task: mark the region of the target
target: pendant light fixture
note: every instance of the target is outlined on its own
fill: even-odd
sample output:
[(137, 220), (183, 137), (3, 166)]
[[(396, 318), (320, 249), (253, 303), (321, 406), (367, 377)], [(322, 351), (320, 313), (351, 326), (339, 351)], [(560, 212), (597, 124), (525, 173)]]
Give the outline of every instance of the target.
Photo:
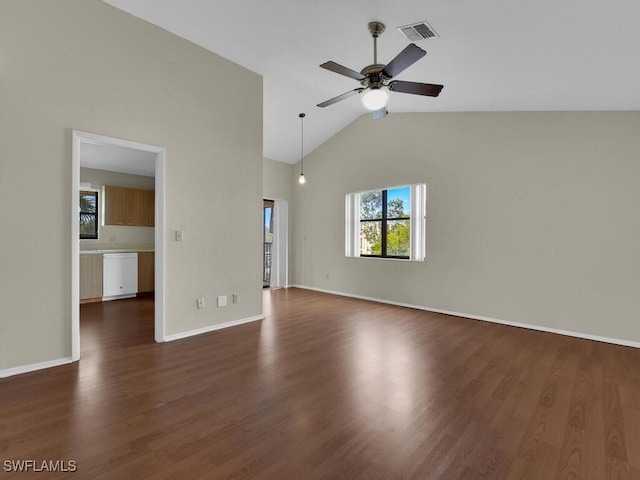
[(304, 149), (303, 144), (304, 146), (304, 127), (303, 125), (304, 121), (305, 113), (301, 113), (300, 112), (299, 117), (301, 120), (301, 172), (298, 180), (300, 184), (304, 184), (306, 182), (305, 177), (303, 171), (303, 165)]

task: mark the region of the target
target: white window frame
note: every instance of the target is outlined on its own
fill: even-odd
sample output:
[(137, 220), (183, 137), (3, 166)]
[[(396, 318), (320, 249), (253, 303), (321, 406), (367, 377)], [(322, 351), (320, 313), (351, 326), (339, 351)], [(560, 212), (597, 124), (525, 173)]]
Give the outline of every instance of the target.
[[(345, 257), (405, 261), (424, 262), (426, 258), (426, 184), (413, 184), (394, 187), (386, 187), (350, 193), (345, 196)], [(360, 194), (378, 190), (389, 190), (410, 187), (410, 254), (409, 259), (403, 259), (384, 257), (364, 257), (360, 255)]]

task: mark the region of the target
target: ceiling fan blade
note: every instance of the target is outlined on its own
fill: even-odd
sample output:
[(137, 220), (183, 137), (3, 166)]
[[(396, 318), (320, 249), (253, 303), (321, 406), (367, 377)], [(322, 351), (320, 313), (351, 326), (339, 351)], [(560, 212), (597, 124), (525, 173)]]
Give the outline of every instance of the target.
[(359, 88), (352, 90), (330, 99), (319, 104), (316, 105), (319, 107), (326, 107), (336, 103), (352, 96), (358, 94), (364, 90), (363, 88)]
[(378, 119), (383, 118), (388, 114), (387, 107), (385, 106), (381, 108), (381, 109), (373, 111), (373, 119)]
[(382, 71), (383, 75), (388, 78), (392, 78), (399, 74), (418, 60), (426, 55), (426, 52), (419, 47), (412, 43), (404, 49), (392, 60), (386, 65)]
[(414, 82), (400, 81), (393, 81), (389, 83), (388, 87), (391, 91), (403, 93), (413, 94), (436, 97), (438, 96), (443, 88), (443, 85), (431, 84)]
[(332, 61), (328, 61), (320, 65), (320, 67), (339, 74), (352, 78), (356, 80), (360, 81), (366, 78), (365, 76), (358, 72), (343, 66)]

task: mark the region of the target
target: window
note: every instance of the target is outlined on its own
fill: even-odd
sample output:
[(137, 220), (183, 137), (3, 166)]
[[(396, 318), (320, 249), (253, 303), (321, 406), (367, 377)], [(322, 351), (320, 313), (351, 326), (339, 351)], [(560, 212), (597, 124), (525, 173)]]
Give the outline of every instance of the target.
[(96, 191), (81, 190), (80, 193), (79, 211), (80, 233), (80, 239), (98, 239), (98, 192)]
[(346, 199), (346, 249), (346, 256), (355, 257), (373, 257), (425, 261), (425, 227), (426, 185), (418, 184), (347, 194)]

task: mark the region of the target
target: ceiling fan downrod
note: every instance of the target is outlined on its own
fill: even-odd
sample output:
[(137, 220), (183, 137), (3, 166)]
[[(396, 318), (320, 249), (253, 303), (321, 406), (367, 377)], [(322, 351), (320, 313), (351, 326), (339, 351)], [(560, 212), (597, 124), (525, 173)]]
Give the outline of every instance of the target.
[(374, 46), (374, 52), (373, 65), (377, 64), (377, 37), (385, 31), (385, 25), (380, 22), (370, 22), (368, 25), (368, 29), (371, 34), (373, 38)]

